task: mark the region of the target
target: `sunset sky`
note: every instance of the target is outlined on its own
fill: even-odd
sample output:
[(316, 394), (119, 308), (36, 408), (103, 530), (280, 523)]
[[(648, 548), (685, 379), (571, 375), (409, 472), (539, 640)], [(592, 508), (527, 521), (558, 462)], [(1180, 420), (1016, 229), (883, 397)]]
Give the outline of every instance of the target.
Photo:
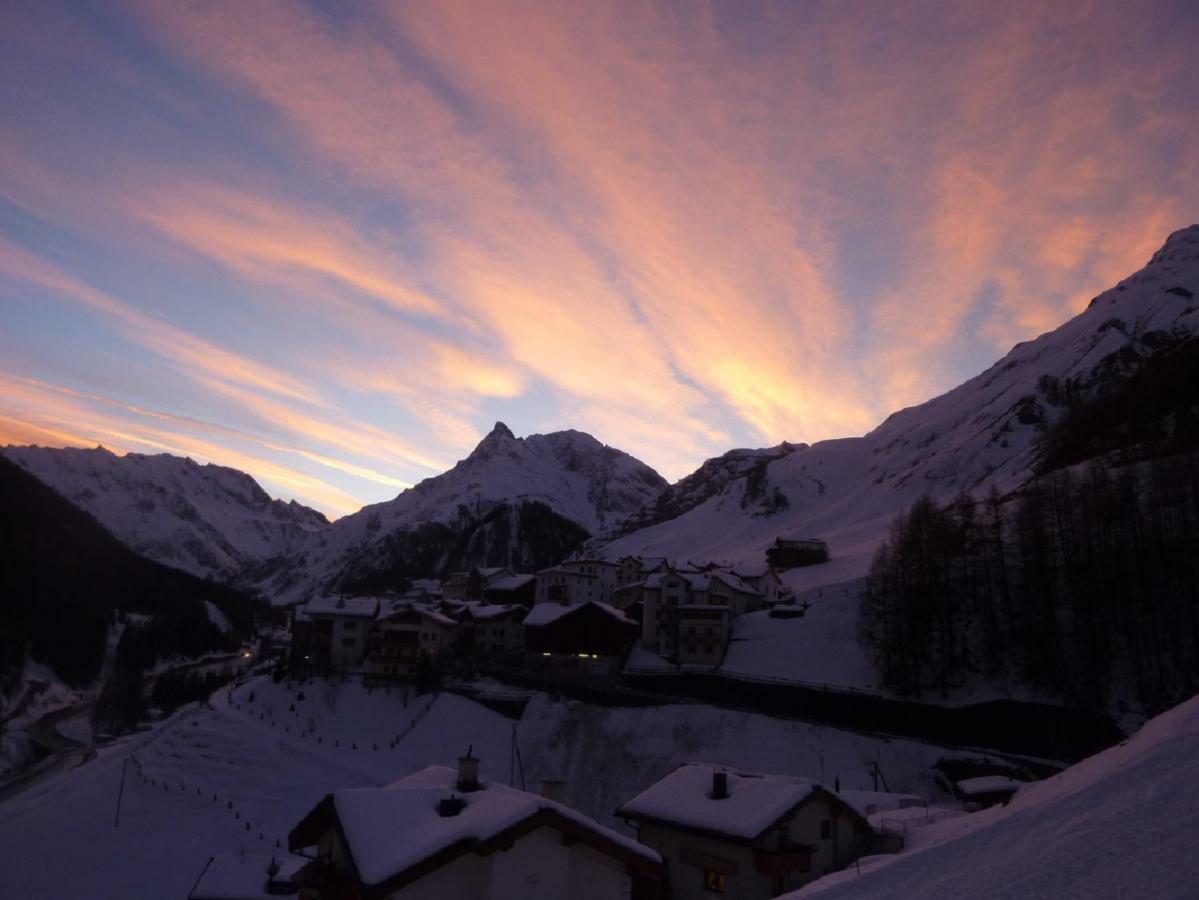
[(519, 435), (575, 427), (636, 455), (673, 480), (727, 448), (863, 434), (895, 409), (925, 400), (985, 368), (1014, 344), (1058, 325), (1099, 292), (1142, 265), (1171, 231), (1199, 220), (1199, 3), (594, 2), (199, 3), (5, 2), (0, 9), (0, 442), (174, 453), (248, 470), (271, 492), (341, 516), (453, 465), (500, 419)]

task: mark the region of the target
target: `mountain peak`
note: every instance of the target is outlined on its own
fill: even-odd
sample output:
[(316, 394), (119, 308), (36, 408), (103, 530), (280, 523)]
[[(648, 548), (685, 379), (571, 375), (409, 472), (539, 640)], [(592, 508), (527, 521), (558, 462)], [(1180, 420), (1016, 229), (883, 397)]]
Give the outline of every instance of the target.
[(1151, 264), (1169, 262), (1176, 262), (1199, 259), (1199, 222), (1175, 231), (1169, 236), (1163, 246), (1154, 255), (1151, 260)]
[(506, 437), (510, 439), (515, 439), (515, 436), (508, 426), (501, 421), (497, 421), (488, 436), (489, 437)]

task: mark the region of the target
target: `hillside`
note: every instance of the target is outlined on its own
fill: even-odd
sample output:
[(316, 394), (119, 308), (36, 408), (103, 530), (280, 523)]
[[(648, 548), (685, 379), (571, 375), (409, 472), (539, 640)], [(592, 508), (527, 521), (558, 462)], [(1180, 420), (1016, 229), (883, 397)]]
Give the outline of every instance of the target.
[[(797, 448), (721, 485), (719, 490), (675, 516), (609, 542), (603, 553), (612, 558), (628, 553), (685, 558), (721, 558), (733, 561), (759, 561), (777, 535), (823, 536), (829, 543), (832, 562), (795, 573), (795, 588), (849, 580), (864, 574), (871, 556), (895, 515), (924, 493), (946, 500), (960, 491), (996, 487), (1004, 492), (1023, 484), (1039, 466), (1041, 438), (1047, 426), (1061, 418), (1073, 398), (1092, 396), (1103, 386), (1139, 371), (1145, 360), (1199, 331), (1199, 224), (1174, 233), (1143, 269), (1094, 299), (1087, 309), (1055, 330), (1017, 346), (982, 374), (923, 404), (897, 412), (864, 437), (825, 441)], [(772, 497), (773, 514), (765, 514), (753, 497)]]
[(169, 455), (115, 454), (103, 448), (87, 449), (7, 446), (1, 453), (91, 515), (133, 550), (153, 560), (196, 575), (231, 582), (250, 565), (294, 552), (313, 534), (329, 526), (323, 515), (297, 503), (271, 499), (252, 477), (237, 470)]
[[(236, 645), (239, 637), (252, 631), (256, 609), (248, 596), (227, 586), (215, 584), (139, 556), (115, 539), (93, 518), (7, 459), (0, 458), (0, 579), (0, 689), (13, 686), (28, 658), (51, 667), (68, 685), (87, 686), (98, 676), (114, 611), (140, 614), (148, 619), (138, 630), (153, 638), (153, 655), (189, 655)], [(228, 635), (212, 623), (208, 603), (216, 607), (236, 632)]]
[(788, 898), (818, 897), (824, 900), (906, 897), (1039, 898), (1090, 897), (1193, 898), (1199, 872), (1194, 836), (1189, 827), (1199, 806), (1199, 697), (1151, 720), (1131, 738), (1048, 779), (1022, 788), (1008, 805), (909, 832), (909, 850), (897, 856), (875, 858), (862, 864), (860, 874), (853, 869), (826, 877)]

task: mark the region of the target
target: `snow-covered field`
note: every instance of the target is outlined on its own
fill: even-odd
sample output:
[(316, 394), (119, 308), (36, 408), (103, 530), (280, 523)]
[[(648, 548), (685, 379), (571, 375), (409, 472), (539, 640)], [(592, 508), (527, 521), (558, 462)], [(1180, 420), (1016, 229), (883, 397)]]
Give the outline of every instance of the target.
[[(0, 804), (0, 845), (9, 848), (0, 897), (79, 898), (102, 895), (133, 899), (185, 896), (210, 855), (239, 851), (268, 853), (325, 793), (339, 788), (383, 784), (434, 763), (450, 765), (471, 745), (482, 761), (482, 777), (508, 782), (512, 758), (513, 722), (459, 696), (407, 698), (398, 690), (368, 692), (359, 685), (317, 682), (291, 687), (260, 678), (214, 697), (212, 707), (190, 705), (150, 732), (101, 749), (95, 760), (42, 783)], [(525, 784), (534, 791), (546, 776), (566, 778), (566, 802), (606, 824), (628, 829), (611, 815), (615, 807), (685, 760), (714, 761), (746, 769), (840, 780), (845, 788), (871, 787), (867, 764), (877, 760), (893, 790), (941, 797), (928, 769), (945, 751), (915, 742), (883, 739), (698, 705), (608, 709), (536, 695), (516, 728)], [(119, 828), (114, 826), (118, 784), (127, 765)]]
[(830, 876), (790, 897), (826, 900), (907, 897), (1034, 898), (1193, 898), (1199, 895), (1199, 783), (1199, 698), (1195, 698), (1150, 721), (1134, 737), (1045, 781), (1022, 788), (1008, 805), (910, 832), (910, 849), (899, 856), (874, 858), (870, 864)]

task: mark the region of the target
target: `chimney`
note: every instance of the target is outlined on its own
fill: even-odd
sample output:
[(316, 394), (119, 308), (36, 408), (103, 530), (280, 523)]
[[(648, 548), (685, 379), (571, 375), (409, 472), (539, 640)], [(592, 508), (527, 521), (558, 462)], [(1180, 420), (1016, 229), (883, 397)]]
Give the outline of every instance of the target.
[(479, 760), (472, 755), (473, 744), (465, 756), (458, 759), (458, 777), (457, 786), (458, 790), (466, 793), (475, 791), (479, 789), (478, 775), (479, 771)]
[(712, 788), (711, 799), (720, 800), (729, 798), (727, 773), (723, 771), (714, 771), (712, 779)]
[(556, 778), (547, 778), (542, 781), (541, 796), (546, 799), (559, 803), (564, 803), (565, 780)]
[(450, 797), (441, 799), (438, 804), (438, 815), (441, 817), (450, 817), (457, 816), (465, 806), (465, 800), (452, 794)]

